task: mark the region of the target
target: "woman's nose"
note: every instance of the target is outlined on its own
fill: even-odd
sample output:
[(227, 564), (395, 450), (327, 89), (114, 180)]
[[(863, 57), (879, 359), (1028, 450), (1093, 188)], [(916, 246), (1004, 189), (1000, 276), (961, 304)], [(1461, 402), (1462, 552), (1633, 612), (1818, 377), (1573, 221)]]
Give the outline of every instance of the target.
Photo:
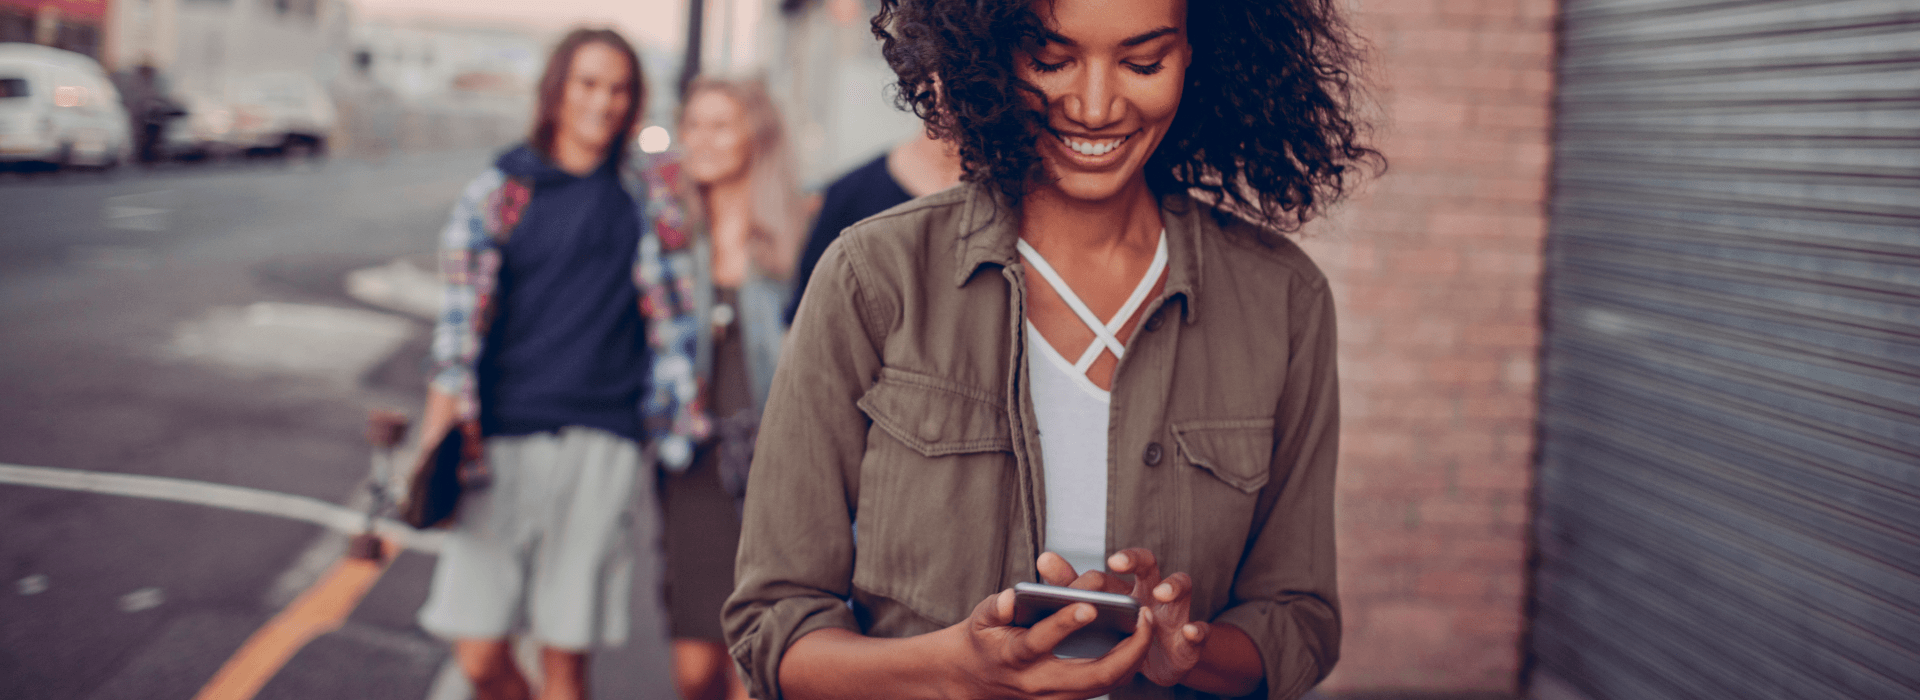
[(1092, 62), (1082, 73), (1073, 90), (1064, 100), (1068, 118), (1093, 132), (1110, 125), (1119, 119), (1123, 112), (1115, 84), (1116, 72), (1113, 67), (1097, 62)]

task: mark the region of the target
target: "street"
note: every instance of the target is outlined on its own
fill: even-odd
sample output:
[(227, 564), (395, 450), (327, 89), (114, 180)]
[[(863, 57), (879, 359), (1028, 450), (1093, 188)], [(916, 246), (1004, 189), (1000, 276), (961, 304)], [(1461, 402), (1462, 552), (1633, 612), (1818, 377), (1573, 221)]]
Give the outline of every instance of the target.
[[(430, 326), (421, 299), (436, 237), (457, 192), (491, 159), (490, 150), (397, 155), (382, 164), (342, 158), (318, 162), (235, 163), (34, 177), (0, 174), (0, 557), (0, 697), (56, 700), (105, 698), (452, 698), (466, 695), (444, 645), (414, 624), (433, 568), (432, 537), (415, 537), (385, 571), (367, 569), (371, 587), (340, 610), (344, 620), (306, 619), (288, 611), (318, 598), (302, 595), (336, 583), (348, 533), (318, 523), (343, 519), (363, 503), (370, 451), (361, 434), (368, 408), (393, 407), (418, 415)], [(671, 697), (660, 622), (643, 614), (629, 646), (594, 656), (594, 693), (601, 697)], [(300, 623), (317, 632), (284, 645), (281, 666), (266, 632), (296, 629)], [(635, 599), (658, 601), (658, 582), (642, 582)], [(257, 675), (257, 683), (209, 684), (234, 673)]]

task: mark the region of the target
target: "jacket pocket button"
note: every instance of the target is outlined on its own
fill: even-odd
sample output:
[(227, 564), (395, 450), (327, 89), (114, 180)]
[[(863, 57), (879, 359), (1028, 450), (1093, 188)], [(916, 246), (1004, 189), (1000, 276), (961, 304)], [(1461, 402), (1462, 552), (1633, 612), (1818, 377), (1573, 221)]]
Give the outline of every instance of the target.
[(1155, 442), (1147, 444), (1142, 456), (1143, 462), (1148, 466), (1156, 466), (1162, 461), (1164, 454), (1163, 446), (1160, 443)]

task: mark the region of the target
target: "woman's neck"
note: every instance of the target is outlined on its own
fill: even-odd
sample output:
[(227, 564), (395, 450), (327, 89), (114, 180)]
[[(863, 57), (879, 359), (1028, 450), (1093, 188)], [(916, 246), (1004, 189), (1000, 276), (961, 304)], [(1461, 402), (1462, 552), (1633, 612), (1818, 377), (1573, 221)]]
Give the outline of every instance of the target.
[(1073, 199), (1050, 187), (1041, 187), (1029, 193), (1022, 202), (1020, 236), (1050, 258), (1053, 251), (1072, 253), (1116, 252), (1125, 249), (1150, 251), (1157, 243), (1157, 235), (1162, 227), (1157, 201), (1145, 184), (1144, 178), (1140, 178), (1107, 200), (1089, 201)]

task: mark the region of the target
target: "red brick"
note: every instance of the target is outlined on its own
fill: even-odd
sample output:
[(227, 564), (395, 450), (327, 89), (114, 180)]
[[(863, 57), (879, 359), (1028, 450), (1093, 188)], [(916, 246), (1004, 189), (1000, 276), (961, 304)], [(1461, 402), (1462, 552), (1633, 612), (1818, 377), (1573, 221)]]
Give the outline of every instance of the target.
[(1464, 57), (1475, 53), (1478, 32), (1455, 28), (1440, 28), (1429, 25), (1405, 30), (1388, 39), (1396, 52), (1409, 56), (1447, 56)]
[(1488, 590), (1487, 577), (1476, 572), (1445, 570), (1424, 571), (1420, 576), (1416, 590), (1421, 596), (1446, 600), (1472, 600), (1484, 598)]
[(1460, 271), (1462, 264), (1461, 256), (1458, 250), (1443, 248), (1430, 248), (1410, 250), (1385, 252), (1382, 257), (1387, 261), (1383, 271), (1395, 274), (1397, 279), (1405, 279), (1409, 276), (1434, 277), (1444, 277), (1453, 275)]
[(1531, 281), (1541, 274), (1544, 262), (1542, 256), (1538, 251), (1530, 250), (1509, 251), (1501, 250), (1479, 250), (1468, 255), (1466, 259), (1468, 273), (1478, 277), (1497, 275), (1514, 278), (1523, 284)]
[(1463, 489), (1481, 490), (1486, 489), (1525, 489), (1532, 481), (1530, 465), (1520, 461), (1499, 461), (1489, 458), (1484, 460), (1464, 461), (1458, 467), (1455, 474), (1455, 485)]
[(1526, 94), (1543, 96), (1542, 103), (1546, 102), (1544, 96), (1550, 94), (1555, 84), (1555, 76), (1550, 68), (1544, 66), (1538, 68), (1522, 69), (1516, 72), (1514, 79), (1514, 84), (1517, 89)]
[(1536, 361), (1530, 353), (1526, 355), (1509, 357), (1504, 360), (1501, 381), (1504, 386), (1513, 390), (1531, 392), (1537, 384), (1538, 374)]
[(1558, 3), (1554, 0), (1521, 0), (1518, 7), (1520, 16), (1530, 18), (1549, 19), (1557, 15)]
[(1484, 28), (1473, 34), (1472, 48), (1476, 53), (1484, 55), (1506, 55), (1529, 59), (1538, 59), (1543, 66), (1548, 65), (1553, 49), (1553, 37), (1547, 33), (1535, 31), (1519, 31), (1490, 28)]
[(1540, 329), (1534, 322), (1516, 320), (1515, 322), (1503, 323), (1485, 323), (1475, 324), (1466, 328), (1464, 338), (1467, 345), (1475, 347), (1510, 348), (1533, 348), (1538, 346), (1540, 339)]
[(1473, 501), (1436, 500), (1419, 503), (1417, 509), (1420, 526), (1425, 527), (1429, 525), (1461, 525), (1470, 526), (1491, 525), (1496, 522), (1492, 507), (1488, 503)]
[(1535, 404), (1533, 396), (1511, 392), (1503, 392), (1496, 395), (1467, 397), (1461, 406), (1462, 416), (1472, 419), (1481, 419), (1485, 418), (1531, 420), (1535, 417)]
[(1477, 359), (1457, 357), (1430, 362), (1428, 366), (1429, 370), (1428, 378), (1433, 381), (1450, 384), (1472, 384), (1493, 382), (1497, 378), (1501, 368), (1499, 362)]
[(1517, 202), (1537, 205), (1545, 200), (1545, 178), (1505, 178), (1485, 178), (1473, 182), (1472, 196), (1476, 198), (1501, 202)]
[[(1395, 125), (1402, 128), (1418, 126), (1442, 126), (1451, 129), (1463, 128), (1468, 122), (1472, 106), (1463, 102), (1444, 100), (1430, 95), (1411, 95), (1404, 93), (1392, 105)], [(1395, 142), (1394, 149), (1404, 152), (1408, 144)]]
[(1370, 2), (1359, 15), (1361, 19), (1372, 19), (1377, 21), (1381, 16), (1416, 18), (1425, 18), (1436, 14), (1435, 2), (1431, 0), (1386, 0), (1377, 2)]
[(1477, 17), (1486, 13), (1487, 9), (1487, 0), (1440, 0), (1438, 8), (1441, 15), (1463, 15)]
[[(1470, 123), (1477, 126), (1496, 127), (1510, 127), (1542, 130), (1549, 127), (1551, 115), (1546, 104), (1536, 99), (1519, 100), (1519, 104), (1478, 104), (1470, 113)], [(1537, 132), (1528, 135), (1537, 137)]]

